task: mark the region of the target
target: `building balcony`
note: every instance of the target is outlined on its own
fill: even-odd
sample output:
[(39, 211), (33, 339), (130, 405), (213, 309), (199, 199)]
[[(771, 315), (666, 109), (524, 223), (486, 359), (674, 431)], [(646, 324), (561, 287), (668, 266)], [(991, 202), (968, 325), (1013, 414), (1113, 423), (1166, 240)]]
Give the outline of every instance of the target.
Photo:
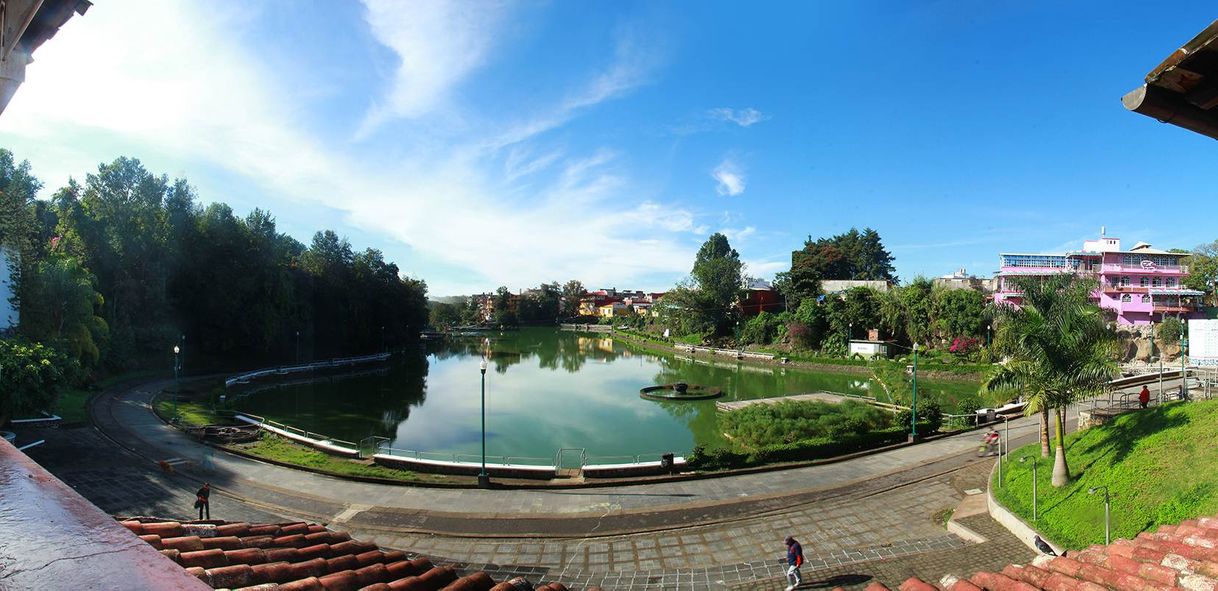
[(1173, 275), (1182, 276), (1188, 273), (1188, 265), (1164, 266), (1147, 267), (1137, 266), (1127, 266), (1119, 264), (1105, 264), (1101, 266), (1101, 272), (1107, 274), (1140, 274)]
[(1158, 313), (1189, 313), (1195, 310), (1195, 307), (1188, 305), (1161, 305), (1157, 304), (1153, 306), (1153, 312)]

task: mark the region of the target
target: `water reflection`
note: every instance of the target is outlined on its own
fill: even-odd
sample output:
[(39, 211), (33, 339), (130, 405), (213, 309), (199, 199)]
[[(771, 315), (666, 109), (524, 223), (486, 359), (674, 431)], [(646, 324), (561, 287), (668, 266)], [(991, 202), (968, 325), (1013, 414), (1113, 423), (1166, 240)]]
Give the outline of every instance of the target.
[[(491, 371), (486, 376), (487, 453), (549, 458), (560, 448), (579, 448), (594, 456), (630, 455), (668, 451), (687, 453), (695, 443), (715, 444), (721, 441), (714, 400), (677, 402), (644, 400), (637, 395), (641, 387), (680, 381), (721, 388), (727, 401), (820, 391), (868, 393), (868, 384), (862, 375), (818, 374), (784, 367), (745, 365), (732, 360), (659, 354), (630, 347), (605, 335), (562, 332), (550, 329), (526, 329), (429, 343), (413, 354), (397, 357), (387, 373), (327, 382), (287, 386), (257, 393), (236, 402), (238, 408), (352, 442), (373, 435), (390, 438), (398, 448), (475, 454), (480, 448), (480, 361), (486, 354)], [(930, 394), (937, 388), (966, 390), (970, 387), (919, 382), (919, 390)]]

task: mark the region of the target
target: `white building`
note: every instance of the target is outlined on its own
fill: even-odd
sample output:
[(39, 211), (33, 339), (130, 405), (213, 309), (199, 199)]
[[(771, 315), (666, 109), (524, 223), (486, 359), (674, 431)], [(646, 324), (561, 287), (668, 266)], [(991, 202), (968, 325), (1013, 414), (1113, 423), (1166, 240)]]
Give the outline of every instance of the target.
[(17, 263), (16, 256), (4, 248), (0, 248), (0, 333), (16, 327), (19, 322), (19, 311), (15, 301), (16, 292), (13, 279), (16, 273), (16, 268)]

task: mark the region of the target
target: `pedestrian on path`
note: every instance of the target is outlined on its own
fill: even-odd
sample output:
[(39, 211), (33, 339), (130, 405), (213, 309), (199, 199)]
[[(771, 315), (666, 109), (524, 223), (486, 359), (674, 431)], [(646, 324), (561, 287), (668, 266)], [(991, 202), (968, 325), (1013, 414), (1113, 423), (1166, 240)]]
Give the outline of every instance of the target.
[(196, 498), (195, 507), (198, 509), (199, 513), (198, 519), (203, 520), (206, 512), (206, 518), (210, 520), (210, 508), (209, 503), (210, 491), (210, 487), (209, 483), (204, 483), (202, 487), (196, 492)]
[(981, 448), (978, 455), (983, 456), (998, 455), (999, 445), (1001, 436), (995, 428), (991, 427), (987, 433), (983, 436)]
[(1140, 406), (1143, 409), (1147, 408), (1150, 398), (1150, 391), (1145, 384), (1139, 393), (1138, 398)]
[(802, 584), (802, 576), (799, 570), (804, 561), (802, 546), (791, 536), (787, 536), (785, 542), (787, 549), (787, 561), (788, 569), (786, 573), (790, 585), (786, 587), (786, 591), (792, 591)]

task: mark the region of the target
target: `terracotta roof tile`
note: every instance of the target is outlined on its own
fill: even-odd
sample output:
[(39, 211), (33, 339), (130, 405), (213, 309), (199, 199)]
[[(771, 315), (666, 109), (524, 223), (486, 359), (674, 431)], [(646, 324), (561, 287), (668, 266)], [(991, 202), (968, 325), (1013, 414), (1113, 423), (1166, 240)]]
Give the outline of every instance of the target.
[[(461, 577), (452, 567), (434, 565), (426, 558), (409, 558), (402, 550), (383, 551), (374, 544), (353, 539), (345, 532), (333, 532), (320, 525), (297, 522), (266, 524), (211, 522), (178, 522), (141, 518), (120, 521), (124, 526), (167, 557), (182, 565), (189, 574), (215, 588), (255, 591), (315, 590), (320, 591), (414, 591), (487, 591), (498, 588), (514, 591), (518, 588), (506, 582), (498, 584), (483, 571)], [(568, 591), (560, 582), (536, 587), (537, 591)]]

